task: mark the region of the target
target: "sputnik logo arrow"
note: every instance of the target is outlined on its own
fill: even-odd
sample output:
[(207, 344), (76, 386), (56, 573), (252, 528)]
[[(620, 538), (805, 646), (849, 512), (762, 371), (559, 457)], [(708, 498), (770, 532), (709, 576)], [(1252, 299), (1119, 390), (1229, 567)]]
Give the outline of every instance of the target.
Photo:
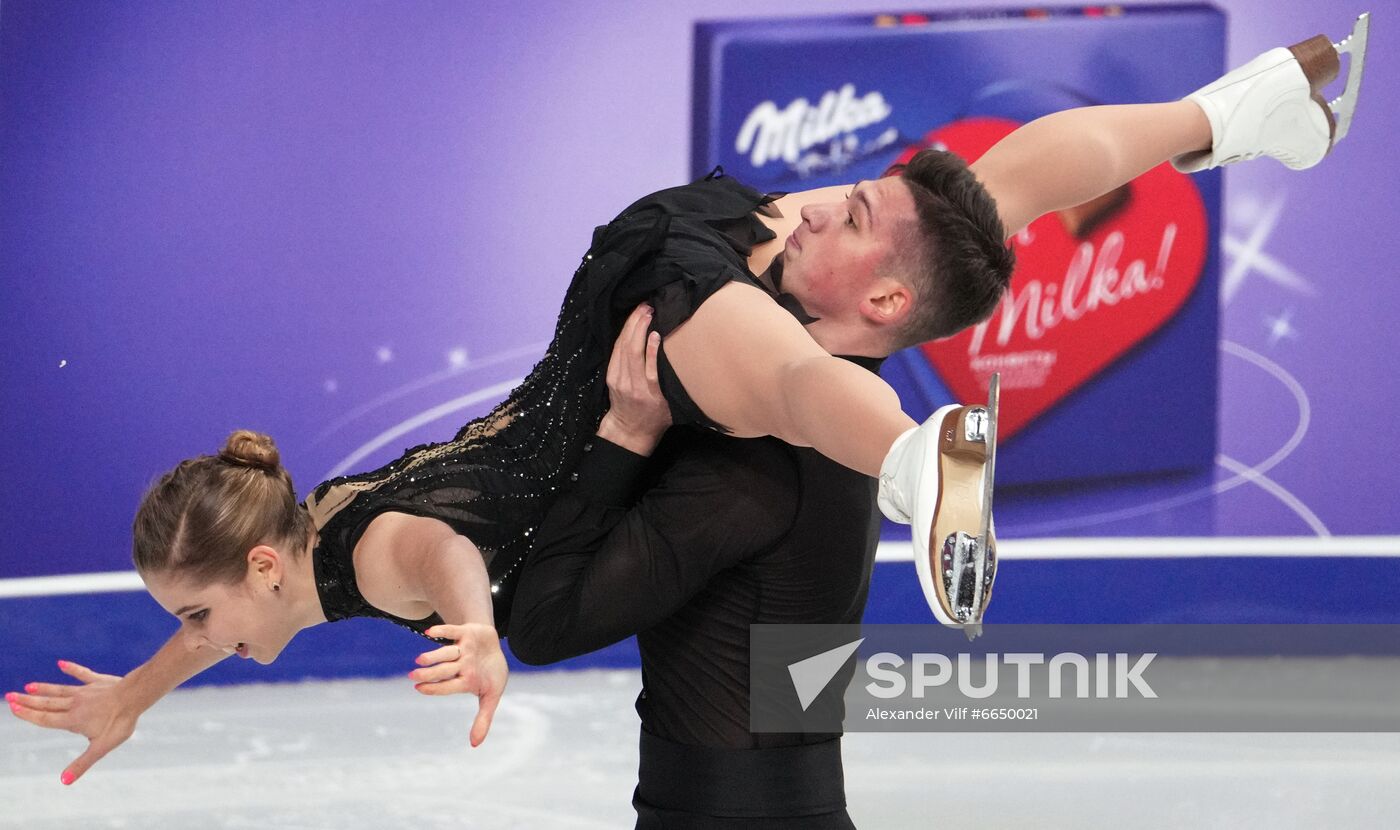
[(835, 675), (866, 638), (862, 638), (855, 641), (788, 665), (789, 671), (803, 711), (805, 712), (818, 695), (825, 689)]

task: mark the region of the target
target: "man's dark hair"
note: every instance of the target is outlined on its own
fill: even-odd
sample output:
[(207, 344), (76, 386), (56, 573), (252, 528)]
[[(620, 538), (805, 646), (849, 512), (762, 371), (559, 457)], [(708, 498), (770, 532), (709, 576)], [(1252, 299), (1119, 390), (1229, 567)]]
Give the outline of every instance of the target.
[(905, 164), (892, 167), (885, 175), (899, 175), (913, 194), (919, 225), (917, 237), (910, 245), (916, 257), (903, 263), (904, 277), (914, 291), (914, 308), (894, 336), (894, 347), (903, 348), (954, 334), (991, 316), (1010, 280), (1016, 257), (1005, 242), (1006, 233), (995, 202), (961, 158), (950, 152), (925, 148)]

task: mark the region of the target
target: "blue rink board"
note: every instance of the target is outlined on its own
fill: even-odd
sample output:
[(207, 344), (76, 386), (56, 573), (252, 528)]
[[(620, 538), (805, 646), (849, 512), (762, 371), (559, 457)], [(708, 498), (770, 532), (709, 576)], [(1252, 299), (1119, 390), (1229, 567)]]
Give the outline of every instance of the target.
[[(1400, 595), (1400, 571), (1393, 558), (1250, 557), (1149, 559), (1013, 560), (1004, 562), (987, 623), (1400, 623), (1395, 597)], [(107, 673), (124, 673), (150, 655), (174, 630), (174, 621), (143, 592), (0, 600), (0, 621), (11, 645), (0, 657), (0, 686), (13, 691), (29, 681), (62, 679), (54, 661), (66, 658)], [(405, 630), (378, 620), (352, 620), (303, 631), (272, 667), (231, 658), (195, 679), (194, 684), (287, 681), (314, 678), (395, 676), (412, 670), (414, 656), (427, 649), (425, 640)], [(930, 618), (910, 562), (877, 563), (865, 623), (927, 623)], [(551, 668), (622, 668), (639, 664), (634, 639)], [(1323, 586), (1316, 578), (1320, 567), (1330, 576)], [(514, 670), (534, 670), (511, 658)]]

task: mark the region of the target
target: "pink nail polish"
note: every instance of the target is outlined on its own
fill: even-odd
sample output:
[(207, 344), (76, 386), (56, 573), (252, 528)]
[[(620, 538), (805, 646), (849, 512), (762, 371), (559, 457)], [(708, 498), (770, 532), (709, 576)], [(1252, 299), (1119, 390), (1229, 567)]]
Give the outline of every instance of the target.
[(5, 694), (5, 700), (11, 703), (15, 703), (18, 695), (14, 692), (9, 692)]
[(32, 683), (25, 685), (25, 692), (29, 694), (34, 694), (37, 688), (37, 684)]
[(75, 779), (74, 775), (70, 772), (64, 772), (61, 776), (61, 780), (62, 784), (66, 786), (72, 784)]
[(68, 665), (67, 661), (60, 660), (56, 662), (58, 666), (61, 670), (66, 670)]

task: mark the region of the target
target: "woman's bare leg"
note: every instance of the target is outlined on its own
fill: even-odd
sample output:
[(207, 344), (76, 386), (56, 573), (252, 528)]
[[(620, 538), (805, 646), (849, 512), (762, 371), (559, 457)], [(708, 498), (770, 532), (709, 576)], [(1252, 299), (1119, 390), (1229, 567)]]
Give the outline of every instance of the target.
[[(913, 523), (916, 562), (926, 597), (941, 622), (977, 629), (992, 585), (992, 536), (970, 537), (966, 520), (938, 525), (939, 497), (947, 468), (927, 464), (929, 455), (943, 456), (944, 428), (931, 419), (918, 429), (900, 410), (892, 390), (872, 374), (825, 354), (800, 325), (754, 288), (734, 284), (720, 291), (669, 337), (665, 349), (680, 378), (701, 410), (743, 435), (773, 434), (792, 443), (811, 445), (826, 456), (863, 473), (881, 476), (880, 501), (886, 515)], [(1054, 114), (1026, 124), (993, 147), (971, 169), (996, 200), (1008, 238), (1045, 213), (1081, 205), (1111, 191), (1164, 162), (1199, 151), (1216, 152), (1212, 124), (1223, 119), (1219, 112), (1209, 116), (1191, 99), (1171, 103), (1083, 108)], [(1248, 153), (1267, 152), (1288, 164), (1294, 138), (1312, 151), (1306, 131), (1290, 133), (1287, 121), (1270, 122), (1266, 106), (1234, 123), (1250, 126), (1237, 141)], [(976, 590), (970, 601), (960, 595), (955, 609), (938, 589), (951, 544), (959, 562), (975, 566)], [(1255, 94), (1257, 104), (1275, 93), (1266, 83)], [(1322, 157), (1315, 152), (1289, 166), (1301, 167)], [(965, 475), (962, 482), (971, 493), (977, 476)], [(1216, 94), (1213, 86), (1192, 95)], [(1266, 144), (1250, 149), (1249, 142), (1267, 140)], [(982, 505), (983, 528), (989, 516)]]
[[(742, 436), (773, 435), (793, 444), (813, 447), (838, 463), (875, 477), (895, 439), (916, 424), (902, 411), (896, 394), (881, 378), (853, 364), (826, 354), (794, 319), (755, 288), (736, 284), (719, 291), (665, 341), (665, 353), (694, 400), (707, 415)], [(1183, 101), (1165, 104), (1092, 107), (1056, 113), (1023, 126), (988, 151), (972, 168), (997, 201), (1009, 232), (1019, 229), (1041, 214), (1089, 201), (1176, 155), (1210, 145), (1210, 125), (1197, 105)]]
[[(694, 316), (668, 338), (665, 348), (672, 364), (701, 410), (741, 435), (774, 435), (794, 444), (809, 445), (836, 461), (861, 472), (877, 476), (893, 441), (915, 424), (901, 412), (895, 393), (879, 378), (847, 362), (826, 355), (794, 320), (751, 286), (727, 286), (704, 304)], [(1175, 157), (1213, 149), (1212, 121), (1197, 103), (1187, 99), (1166, 103), (1085, 107), (1054, 113), (1026, 124), (989, 149), (971, 168), (996, 201), (1008, 238), (1043, 214), (1087, 203)], [(1266, 86), (1253, 93), (1269, 100), (1277, 92)]]
[(733, 282), (706, 301), (690, 319), (664, 340), (664, 352), (693, 399), (705, 414), (742, 437), (772, 435), (794, 445), (811, 446), (829, 458), (866, 475), (876, 476), (894, 439), (917, 424), (901, 410), (897, 395), (879, 376), (848, 361), (829, 356), (796, 320), (757, 288)]
[[(1195, 171), (1268, 154), (1294, 169), (1305, 169), (1320, 162), (1349, 128), (1359, 92), (1369, 29), (1369, 15), (1361, 15), (1349, 36), (1336, 44), (1322, 34), (1286, 48), (1272, 49), (1178, 102), (1090, 107), (1053, 113), (1015, 130), (972, 165), (973, 171), (996, 200), (1009, 236), (1045, 213), (1083, 204), (1124, 184), (1165, 161), (1174, 160), (1180, 169)], [(1330, 105), (1320, 93), (1339, 74), (1341, 53), (1351, 55), (1345, 92)]]
[(1087, 107), (1053, 113), (1024, 125), (993, 146), (970, 168), (996, 201), (1009, 238), (1042, 214), (1083, 204), (1124, 184), (1178, 155), (1212, 147), (1211, 125), (1199, 105), (1183, 100), (1168, 103)]

